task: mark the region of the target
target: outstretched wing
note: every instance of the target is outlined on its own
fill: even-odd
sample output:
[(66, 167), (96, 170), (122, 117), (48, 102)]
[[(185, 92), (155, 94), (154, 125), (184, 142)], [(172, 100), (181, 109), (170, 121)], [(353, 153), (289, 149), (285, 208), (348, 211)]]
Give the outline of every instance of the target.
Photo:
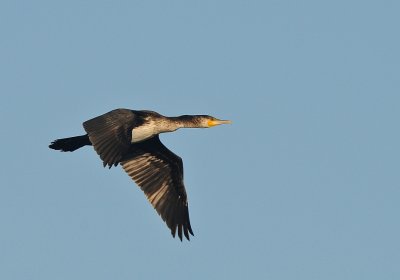
[(110, 167), (114, 165), (115, 166), (120, 162), (123, 157), (129, 150), (131, 143), (131, 136), (132, 128), (136, 125), (140, 125), (143, 120), (132, 111), (127, 109), (116, 109), (100, 116), (94, 118), (83, 123), (83, 126), (88, 135), (91, 142), (95, 150), (103, 161), (104, 166), (108, 165)]
[(176, 155), (163, 145), (157, 135), (150, 139), (139, 143), (132, 144), (131, 148), (126, 157), (124, 157), (121, 163), (122, 167), (144, 192), (150, 202), (164, 221), (171, 230), (172, 234), (175, 238), (176, 230), (178, 230), (178, 236), (182, 241), (182, 232), (189, 241), (189, 234), (194, 235), (190, 223), (189, 217), (187, 196), (184, 185), (183, 178), (183, 166), (182, 159)]

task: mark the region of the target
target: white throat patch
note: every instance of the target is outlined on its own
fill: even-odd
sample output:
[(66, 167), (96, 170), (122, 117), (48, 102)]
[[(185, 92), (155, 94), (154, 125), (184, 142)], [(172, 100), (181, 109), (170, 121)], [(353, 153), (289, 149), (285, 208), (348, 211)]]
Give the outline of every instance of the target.
[(150, 138), (156, 134), (158, 134), (157, 127), (153, 124), (155, 123), (151, 122), (144, 125), (132, 129), (132, 143), (140, 142), (149, 138)]
[(158, 121), (149, 120), (142, 125), (134, 128), (132, 130), (132, 141), (130, 142), (134, 143), (141, 142), (161, 133), (167, 132), (171, 132), (176, 130), (180, 127), (178, 125), (172, 122)]

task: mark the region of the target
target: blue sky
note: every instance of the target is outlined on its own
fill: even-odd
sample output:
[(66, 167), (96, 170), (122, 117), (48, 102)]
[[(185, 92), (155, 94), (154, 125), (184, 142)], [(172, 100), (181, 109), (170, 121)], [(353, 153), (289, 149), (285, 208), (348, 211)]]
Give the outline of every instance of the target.
[[(0, 115), (1, 119), (0, 204), (0, 279), (9, 279), (364, 279), (400, 279), (399, 169), (400, 41), (398, 34), (400, 5), (398, 1), (71, 1), (4, 1), (0, 2)], [(46, 147), (53, 139), (83, 134), (82, 122), (118, 107), (154, 110), (168, 116), (187, 114), (208, 114), (233, 121), (232, 125), (213, 128), (181, 130), (161, 137), (166, 146), (183, 158), (191, 219), (195, 236), (189, 243), (174, 239), (140, 191), (121, 168), (105, 169), (91, 147), (72, 153), (58, 153)]]

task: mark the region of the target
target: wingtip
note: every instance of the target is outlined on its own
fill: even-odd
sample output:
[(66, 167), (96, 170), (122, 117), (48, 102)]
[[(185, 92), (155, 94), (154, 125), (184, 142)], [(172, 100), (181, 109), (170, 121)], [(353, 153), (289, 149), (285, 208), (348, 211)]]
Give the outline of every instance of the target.
[(180, 225), (178, 225), (178, 235), (181, 241), (182, 241), (182, 236), (183, 238), (182, 233), (182, 226)]
[(194, 234), (190, 224), (190, 221), (187, 227), (187, 229), (192, 236), (194, 236)]
[[(189, 242), (190, 240), (190, 235), (194, 236), (194, 234), (191, 228), (183, 228), (185, 229), (179, 228), (179, 225), (177, 226), (178, 230), (178, 234), (177, 234), (180, 241), (183, 242), (184, 236)], [(174, 229), (172, 229), (171, 232), (172, 237), (175, 238), (176, 236), (176, 228)]]

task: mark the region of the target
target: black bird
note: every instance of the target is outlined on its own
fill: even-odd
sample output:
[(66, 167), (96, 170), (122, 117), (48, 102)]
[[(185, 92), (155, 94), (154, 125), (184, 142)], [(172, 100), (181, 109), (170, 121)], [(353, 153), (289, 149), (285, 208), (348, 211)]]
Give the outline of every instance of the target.
[(143, 110), (117, 109), (84, 122), (83, 126), (87, 134), (79, 136), (55, 140), (48, 146), (52, 149), (72, 152), (86, 145), (92, 145), (105, 166), (111, 167), (120, 164), (129, 175), (144, 192), (147, 198), (170, 229), (173, 238), (178, 230), (178, 236), (182, 241), (182, 232), (189, 241), (189, 233), (193, 235), (189, 217), (187, 196), (183, 180), (183, 160), (162, 144), (159, 138), (159, 133), (171, 132), (181, 128), (207, 128), (222, 124), (232, 123), (227, 120), (220, 120), (207, 115), (184, 115), (176, 117), (166, 117), (155, 112)]

